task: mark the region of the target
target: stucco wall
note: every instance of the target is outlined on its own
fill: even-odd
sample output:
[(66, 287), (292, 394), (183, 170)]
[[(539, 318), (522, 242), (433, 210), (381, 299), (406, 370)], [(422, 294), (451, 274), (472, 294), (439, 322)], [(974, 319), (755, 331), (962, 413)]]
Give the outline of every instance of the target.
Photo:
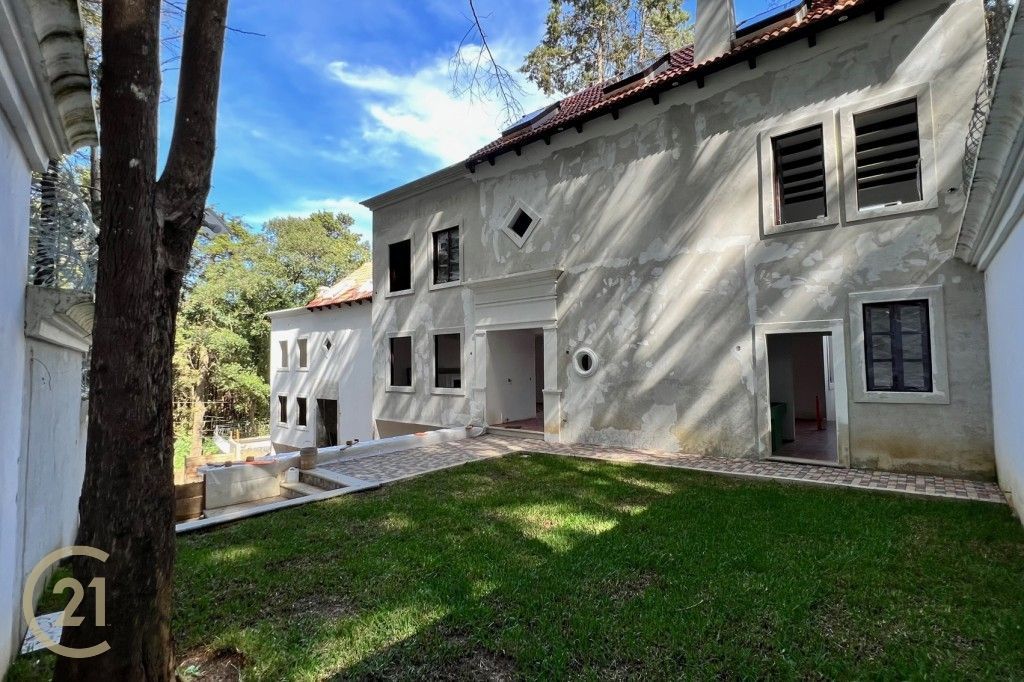
[(1021, 302), (1021, 294), (1024, 290), (1024, 270), (1020, 267), (1024, 260), (1024, 227), (1019, 222), (985, 272), (991, 365), (1000, 369), (992, 376), (992, 397), (994, 416), (995, 453), (1000, 483), (1019, 515), (1024, 516), (1024, 421), (1021, 407), (1024, 403), (1024, 357), (1021, 353), (1024, 342), (1024, 306)]
[(5, 388), (0, 394), (0, 433), (6, 434), (4, 455), (0, 459), (0, 558), (0, 635), (0, 671), (12, 655), (17, 638), (17, 624), (20, 605), (20, 562), (13, 560), (21, 555), (21, 544), (19, 500), (22, 460), (26, 356), (26, 343), (24, 333), (24, 289), (27, 277), (30, 169), (4, 117), (0, 113), (0, 239), (4, 246), (0, 253), (0, 349), (0, 380)]
[[(81, 382), (84, 355), (80, 352), (33, 339), (28, 342), (29, 431), (22, 489), (24, 497), (24, 549), (22, 559), (22, 579), (47, 554), (61, 547), (74, 544), (78, 523), (78, 505), (85, 469), (85, 434), (86, 404), (82, 398)], [(45, 585), (36, 585), (37, 597)]]
[[(851, 465), (991, 477), (993, 462), (986, 333), (981, 275), (951, 258), (963, 196), (960, 167), (964, 137), (983, 62), (981, 2), (971, 0), (948, 3), (909, 0), (887, 8), (884, 22), (862, 16), (818, 37), (815, 49), (802, 42), (759, 57), (756, 70), (743, 65), (711, 76), (702, 90), (693, 83), (623, 110), (618, 122), (607, 116), (555, 136), (549, 146), (539, 142), (477, 168), (476, 174), (374, 211), (374, 261), (386, 264), (387, 243), (413, 234), (415, 294), (385, 300), (374, 312), (376, 417), (443, 425), (465, 417), (480, 419), (481, 406), (466, 398), (429, 395), (423, 382), (414, 394), (385, 393), (380, 380), (388, 364), (381, 335), (400, 329), (416, 331), (417, 371), (430, 381), (429, 328), (464, 324), (468, 339), (475, 327), (471, 287), (429, 291), (429, 228), (459, 224), (463, 231), (463, 274), (468, 281), (548, 268), (561, 268), (557, 326), (557, 386), (561, 391), (561, 439), (747, 457), (757, 457), (757, 402), (752, 327), (759, 323), (850, 318), (849, 293), (933, 283), (943, 286), (951, 405), (908, 405), (850, 402)], [(758, 134), (813, 116), (841, 120), (843, 107), (922, 85), (930, 85), (935, 150), (936, 208), (869, 220), (842, 220), (834, 227), (762, 237)], [(517, 200), (541, 214), (541, 223), (520, 250), (500, 228)], [(571, 352), (586, 344), (602, 358), (596, 374), (583, 378), (570, 368)], [(387, 268), (380, 267), (375, 285), (384, 291)]]
[[(270, 382), (271, 386), (271, 437), (276, 446), (292, 449), (316, 445), (316, 402), (318, 398), (338, 401), (338, 436), (341, 443), (354, 438), (365, 440), (372, 437), (371, 394), (371, 303), (330, 309), (272, 314)], [(299, 337), (308, 338), (309, 369), (299, 369), (296, 342)], [(281, 393), (289, 397), (289, 426), (278, 424), (277, 397)], [(308, 402), (307, 427), (296, 426), (296, 397), (306, 397)], [(280, 368), (280, 340), (287, 340), (291, 352), (288, 369)], [(332, 343), (330, 350), (325, 348), (324, 342), (329, 336)]]

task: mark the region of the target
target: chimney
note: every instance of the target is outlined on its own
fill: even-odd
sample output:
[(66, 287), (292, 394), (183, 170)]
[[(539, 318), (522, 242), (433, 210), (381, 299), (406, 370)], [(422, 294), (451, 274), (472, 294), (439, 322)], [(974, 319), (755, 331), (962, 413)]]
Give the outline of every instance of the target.
[(706, 60), (719, 56), (730, 50), (735, 32), (735, 18), (733, 0), (696, 0), (696, 11), (694, 47), (694, 63), (700, 63)]

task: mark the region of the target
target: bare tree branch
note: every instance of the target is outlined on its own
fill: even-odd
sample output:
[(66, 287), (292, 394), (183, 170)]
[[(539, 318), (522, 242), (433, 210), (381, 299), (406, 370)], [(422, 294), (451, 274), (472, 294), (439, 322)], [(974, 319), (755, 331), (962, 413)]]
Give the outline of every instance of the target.
[[(459, 97), (467, 97), (471, 100), (484, 100), (494, 98), (501, 102), (502, 114), (506, 124), (520, 118), (523, 110), (519, 100), (525, 93), (513, 74), (499, 63), (492, 50), (482, 21), (473, 0), (467, 0), (471, 16), (466, 18), (471, 23), (449, 62), (449, 69), (453, 94)], [(479, 48), (473, 45), (470, 40), (474, 35), (480, 42)]]

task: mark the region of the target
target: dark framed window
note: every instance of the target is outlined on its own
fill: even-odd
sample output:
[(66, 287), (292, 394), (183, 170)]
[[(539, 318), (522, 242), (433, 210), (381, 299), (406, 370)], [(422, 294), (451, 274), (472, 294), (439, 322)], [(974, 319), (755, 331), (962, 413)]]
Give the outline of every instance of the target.
[(773, 138), (772, 143), (774, 162), (776, 221), (779, 225), (816, 219), (827, 215), (826, 178), (822, 125), (817, 125)]
[(307, 426), (307, 399), (303, 397), (299, 397), (297, 400), (297, 426)]
[(394, 292), (404, 291), (412, 289), (411, 272), (411, 240), (404, 240), (389, 245), (388, 261), (389, 273), (389, 291)]
[(433, 233), (433, 276), (435, 285), (460, 281), (459, 227), (453, 227)]
[(917, 101), (910, 99), (858, 114), (853, 117), (856, 151), (856, 181), (858, 206), (862, 208), (918, 202), (922, 200), (921, 170), (921, 156)]
[(408, 336), (400, 336), (390, 338), (390, 386), (412, 387), (412, 338)]
[(287, 396), (279, 395), (278, 398), (279, 415), (278, 419), (280, 424), (287, 424), (288, 420), (287, 411)]
[(435, 388), (461, 389), (461, 335), (457, 333), (447, 333), (434, 335), (435, 365)]
[(929, 317), (929, 308), (926, 300), (864, 304), (865, 343), (867, 390), (893, 392), (931, 392), (933, 388)]

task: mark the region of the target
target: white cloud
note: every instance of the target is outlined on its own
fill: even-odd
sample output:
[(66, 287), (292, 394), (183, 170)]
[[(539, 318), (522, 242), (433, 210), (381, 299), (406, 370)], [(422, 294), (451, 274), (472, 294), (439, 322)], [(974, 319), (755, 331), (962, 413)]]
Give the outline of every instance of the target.
[[(405, 145), (435, 158), (447, 165), (457, 162), (499, 136), (503, 121), (502, 107), (496, 100), (473, 99), (453, 94), (448, 57), (441, 57), (411, 74), (398, 74), (379, 67), (356, 67), (342, 61), (331, 62), (327, 67), (330, 77), (358, 93), (366, 118), (363, 129), (363, 138), (374, 145), (386, 147)], [(532, 86), (524, 85), (525, 94), (520, 100), (526, 112), (544, 104), (544, 97)], [(498, 47), (496, 52), (499, 63), (517, 65), (522, 58), (512, 51)], [(465, 46), (462, 56), (471, 60), (480, 48), (476, 46)], [(379, 148), (369, 153), (381, 154)]]
[(335, 198), (327, 198), (301, 198), (286, 206), (274, 207), (254, 213), (247, 214), (242, 218), (248, 223), (254, 225), (261, 225), (272, 218), (288, 216), (307, 216), (316, 211), (325, 210), (334, 213), (345, 213), (351, 216), (354, 220), (353, 230), (370, 241), (372, 234), (372, 214), (370, 210), (359, 204), (358, 200), (349, 197)]

